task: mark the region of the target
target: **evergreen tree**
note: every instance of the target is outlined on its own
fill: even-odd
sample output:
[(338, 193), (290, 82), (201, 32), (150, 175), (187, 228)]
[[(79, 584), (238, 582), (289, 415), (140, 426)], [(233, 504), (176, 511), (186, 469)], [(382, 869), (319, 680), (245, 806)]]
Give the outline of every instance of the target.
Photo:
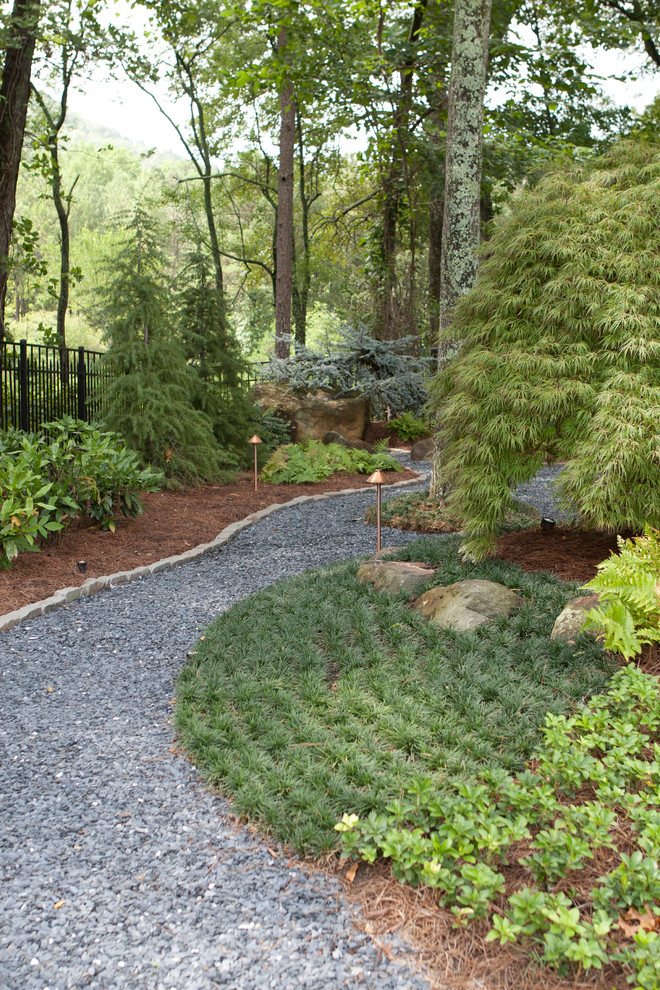
[(194, 482), (216, 479), (237, 463), (234, 454), (219, 446), (215, 438), (211, 419), (192, 404), (200, 386), (196, 370), (187, 364), (183, 344), (175, 336), (171, 322), (171, 296), (163, 272), (163, 259), (153, 222), (139, 207), (126, 230), (126, 243), (117, 255), (107, 285), (105, 307), (108, 320), (107, 332), (111, 342), (106, 358), (113, 380), (102, 405), (102, 417), (107, 427), (120, 433), (145, 462), (162, 468), (168, 477)]
[(561, 476), (560, 494), (584, 525), (605, 529), (642, 529), (645, 522), (660, 527), (660, 263), (660, 145), (622, 142), (602, 157), (589, 158), (583, 165), (563, 162), (534, 190), (521, 195), (508, 218), (500, 218), (484, 251), (477, 284), (457, 305), (450, 333), (464, 342), (458, 357), (434, 380), (433, 405), (440, 425), (444, 478), (451, 491), (450, 507), (464, 518), (468, 536), (463, 549), (476, 558), (489, 551), (516, 485), (534, 476), (545, 459), (567, 460), (568, 466)]
[(241, 380), (248, 368), (233, 335), (220, 332), (222, 321), (214, 278), (212, 260), (199, 243), (189, 252), (184, 268), (177, 278), (177, 292), (175, 297), (176, 323), (184, 345), (186, 358), (196, 371), (194, 391), (192, 397), (193, 405), (210, 418), (216, 439), (221, 446), (234, 450), (239, 458), (248, 450), (246, 444), (250, 433), (254, 431), (255, 408), (248, 399)]

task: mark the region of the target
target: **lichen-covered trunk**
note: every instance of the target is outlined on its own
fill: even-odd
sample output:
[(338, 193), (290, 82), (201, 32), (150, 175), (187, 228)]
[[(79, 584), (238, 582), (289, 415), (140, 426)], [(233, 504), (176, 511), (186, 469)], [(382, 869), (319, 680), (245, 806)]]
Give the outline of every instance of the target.
[(0, 344), (3, 340), (5, 332), (4, 317), (8, 270), (8, 259), (16, 197), (16, 190), (30, 90), (31, 71), (40, 6), (39, 0), (15, 0), (10, 22), (12, 41), (7, 45), (0, 87)]
[[(440, 335), (438, 358), (440, 368), (445, 364), (452, 347), (450, 328), (453, 308), (458, 298), (468, 292), (476, 280), (477, 268), (477, 251), (480, 235), (480, 213), (483, 134), (483, 118), (491, 8), (492, 0), (456, 0), (455, 6), (448, 108), (444, 206), (438, 322)], [(438, 494), (442, 489), (440, 465), (441, 451), (436, 444), (431, 491)]]
[[(290, 346), (292, 298), (293, 212), (295, 129), (295, 109), (292, 84), (285, 82), (279, 94), (280, 114), (280, 151), (278, 181), (276, 295), (275, 315), (276, 319), (275, 344), (275, 355), (279, 358), (289, 358)], [(278, 51), (284, 56), (287, 42), (287, 29), (281, 28), (278, 39)]]

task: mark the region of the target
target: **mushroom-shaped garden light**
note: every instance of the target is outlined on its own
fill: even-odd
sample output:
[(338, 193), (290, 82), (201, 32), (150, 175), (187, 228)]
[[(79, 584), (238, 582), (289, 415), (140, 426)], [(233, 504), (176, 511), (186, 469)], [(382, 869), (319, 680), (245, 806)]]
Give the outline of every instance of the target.
[(387, 480), (383, 472), (379, 470), (377, 470), (367, 479), (368, 483), (376, 485), (377, 493), (377, 551), (381, 551), (381, 486)]
[(258, 445), (263, 442), (256, 434), (247, 442), (253, 445), (254, 451), (254, 489), (257, 493), (257, 480), (258, 476), (257, 457), (257, 451)]

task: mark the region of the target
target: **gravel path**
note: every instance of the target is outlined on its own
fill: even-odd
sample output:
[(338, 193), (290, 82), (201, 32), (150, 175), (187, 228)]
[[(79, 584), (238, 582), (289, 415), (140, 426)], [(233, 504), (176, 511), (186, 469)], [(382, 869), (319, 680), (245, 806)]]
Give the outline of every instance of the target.
[[(390, 961), (352, 925), (352, 913), (339, 895), (339, 884), (320, 875), (309, 875), (250, 831), (232, 824), (226, 802), (204, 791), (194, 768), (172, 750), (171, 704), (174, 679), (203, 627), (238, 599), (285, 576), (340, 559), (374, 552), (375, 534), (361, 520), (373, 492), (302, 505), (275, 514), (239, 534), (225, 549), (173, 569), (81, 600), (0, 634), (0, 877), (0, 989), (7, 990), (120, 987), (189, 990), (215, 987), (250, 988), (420, 988), (429, 985), (396, 961), (397, 945)], [(388, 530), (386, 544), (404, 544), (416, 536)]]
[[(362, 523), (362, 513), (375, 497), (371, 492), (297, 506), (266, 518), (220, 550), (195, 561), (73, 603), (0, 634), (0, 877), (0, 989), (7, 990), (57, 990), (76, 987), (199, 990), (216, 987), (249, 988), (423, 988), (428, 983), (395, 960), (402, 947), (392, 943), (390, 960), (355, 929), (337, 883), (320, 875), (307, 875), (299, 865), (229, 818), (227, 803), (204, 790), (194, 768), (174, 751), (170, 713), (174, 680), (201, 629), (236, 600), (283, 577), (345, 558), (374, 552), (375, 531)], [(385, 545), (400, 545), (416, 539), (415, 534), (386, 530)], [(546, 479), (535, 495), (544, 514), (550, 512)]]

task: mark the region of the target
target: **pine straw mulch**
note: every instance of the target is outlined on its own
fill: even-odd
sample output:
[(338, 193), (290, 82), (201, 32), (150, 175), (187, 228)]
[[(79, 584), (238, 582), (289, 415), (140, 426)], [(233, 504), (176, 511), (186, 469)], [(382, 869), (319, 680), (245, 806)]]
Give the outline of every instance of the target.
[[(259, 484), (255, 495), (253, 474), (243, 473), (228, 484), (177, 491), (163, 491), (144, 494), (145, 512), (134, 519), (118, 517), (115, 533), (74, 524), (38, 553), (22, 552), (8, 571), (0, 570), (0, 615), (45, 598), (62, 588), (81, 585), (86, 579), (133, 569), (185, 551), (214, 539), (225, 527), (275, 503), (283, 503), (300, 496), (347, 489), (368, 487), (365, 475), (337, 474), (316, 484)], [(385, 472), (389, 484), (415, 477), (413, 471)], [(84, 574), (79, 570), (78, 561), (87, 562)]]

